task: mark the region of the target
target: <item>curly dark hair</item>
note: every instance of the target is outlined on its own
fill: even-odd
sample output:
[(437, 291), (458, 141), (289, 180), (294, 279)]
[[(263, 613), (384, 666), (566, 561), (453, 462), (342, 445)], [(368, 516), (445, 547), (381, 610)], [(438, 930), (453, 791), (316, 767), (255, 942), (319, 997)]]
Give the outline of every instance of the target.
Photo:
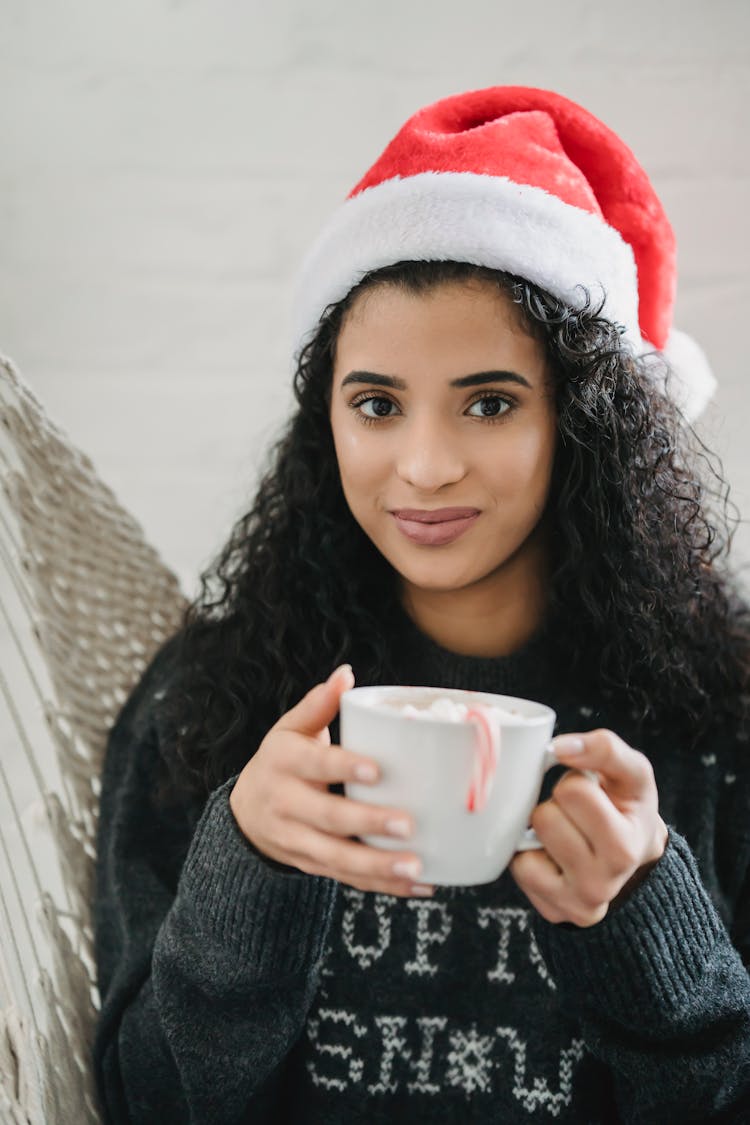
[(547, 510), (552, 556), (549, 614), (570, 682), (589, 682), (644, 723), (677, 722), (683, 737), (695, 743), (716, 719), (740, 720), (746, 706), (750, 644), (747, 614), (726, 564), (732, 520), (720, 467), (686, 424), (664, 389), (670, 374), (652, 359), (637, 358), (586, 291), (574, 309), (522, 278), (476, 266), (452, 262), (405, 262), (369, 273), (343, 301), (329, 307), (300, 356), (294, 380), (297, 409), (274, 448), (251, 509), (238, 520), (225, 547), (201, 577), (201, 593), (188, 607), (174, 644), (176, 673), (167, 704), (175, 732), (170, 775), (159, 790), (203, 796), (244, 766), (259, 731), (264, 732), (311, 687), (352, 654), (356, 637), (359, 683), (378, 677), (387, 665), (389, 639), (381, 625), (398, 598), (397, 577), (352, 517), (341, 488), (329, 417), (332, 369), (337, 338), (346, 310), (364, 289), (385, 283), (419, 293), (448, 282), (490, 282), (514, 301), (525, 329), (544, 343), (554, 381), (559, 437)]

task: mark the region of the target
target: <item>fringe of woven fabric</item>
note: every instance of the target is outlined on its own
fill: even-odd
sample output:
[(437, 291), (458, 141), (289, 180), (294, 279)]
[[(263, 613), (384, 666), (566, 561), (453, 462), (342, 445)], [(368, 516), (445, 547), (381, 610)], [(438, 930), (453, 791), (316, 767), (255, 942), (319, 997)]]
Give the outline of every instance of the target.
[[(37, 825), (43, 824), (53, 840), (67, 902), (58, 904), (43, 884), (19, 810), (10, 802), (25, 858), (31, 865), (33, 887), (21, 887), (13, 877), (13, 893), (23, 901), (24, 925), (35, 949), (39, 941), (52, 964), (49, 972), (37, 954), (35, 980), (18, 980), (20, 935), (10, 933), (0, 947), (0, 1121), (14, 1125), (95, 1125), (100, 1119), (90, 1067), (90, 1046), (98, 1002), (90, 909), (94, 874), (98, 783), (107, 734), (118, 711), (156, 649), (176, 628), (184, 602), (177, 579), (146, 541), (141, 528), (97, 475), (93, 465), (50, 419), (11, 361), (0, 357), (0, 470), (5, 503), (0, 505), (0, 560), (23, 615), (29, 620), (37, 651), (34, 658), (10, 628), (18, 660), (2, 679), (6, 706), (11, 712), (19, 747), (35, 780), (38, 797), (31, 811)], [(45, 718), (50, 741), (46, 749), (32, 746), (24, 716), (13, 707), (12, 675), (24, 675)], [(44, 755), (54, 754), (63, 784), (60, 792), (49, 789)]]

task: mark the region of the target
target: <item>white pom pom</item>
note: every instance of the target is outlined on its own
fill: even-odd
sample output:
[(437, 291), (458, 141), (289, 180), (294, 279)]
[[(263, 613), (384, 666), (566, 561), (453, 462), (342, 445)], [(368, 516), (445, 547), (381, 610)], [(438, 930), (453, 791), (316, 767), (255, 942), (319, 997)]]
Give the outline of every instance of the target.
[(717, 382), (704, 351), (690, 336), (673, 328), (662, 354), (670, 366), (672, 374), (669, 383), (670, 394), (690, 423), (694, 422), (703, 411), (715, 392), (717, 386)]

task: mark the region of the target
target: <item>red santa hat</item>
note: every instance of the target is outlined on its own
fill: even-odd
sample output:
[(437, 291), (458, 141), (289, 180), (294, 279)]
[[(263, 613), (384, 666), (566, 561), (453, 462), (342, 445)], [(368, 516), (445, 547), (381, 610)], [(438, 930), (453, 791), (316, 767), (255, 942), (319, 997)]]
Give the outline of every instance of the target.
[(326, 306), (342, 299), (371, 270), (406, 260), (453, 260), (481, 265), (522, 276), (574, 307), (581, 304), (583, 285), (595, 300), (604, 299), (603, 315), (620, 326), (636, 354), (663, 353), (674, 375), (669, 388), (690, 421), (697, 417), (717, 386), (704, 354), (691, 339), (671, 327), (676, 283), (675, 238), (666, 214), (643, 168), (619, 137), (585, 109), (553, 92), (528, 87), (493, 87), (445, 98), (419, 111), (409, 119), (328, 222), (305, 259), (298, 279), (294, 315), (297, 352), (312, 334)]

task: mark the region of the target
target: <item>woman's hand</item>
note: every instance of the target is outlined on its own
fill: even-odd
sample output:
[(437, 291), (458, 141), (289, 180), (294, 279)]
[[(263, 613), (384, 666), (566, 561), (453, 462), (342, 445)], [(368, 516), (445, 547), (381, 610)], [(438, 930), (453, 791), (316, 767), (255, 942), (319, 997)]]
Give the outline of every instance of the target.
[(413, 833), (413, 820), (405, 811), (365, 804), (328, 791), (331, 784), (353, 781), (374, 783), (379, 778), (378, 767), (372, 760), (331, 744), (328, 726), (338, 714), (340, 695), (355, 682), (349, 665), (342, 665), (323, 683), (317, 685), (275, 724), (241, 772), (230, 795), (230, 807), (244, 835), (258, 851), (276, 861), (310, 874), (326, 876), (361, 890), (403, 896), (431, 894), (432, 888), (419, 885), (420, 861), (414, 852), (377, 849), (348, 838), (366, 835), (392, 836), (407, 839)]
[(557, 756), (564, 765), (596, 771), (600, 778), (600, 787), (581, 773), (567, 772), (556, 785), (550, 798), (537, 806), (530, 821), (544, 849), (517, 853), (509, 867), (514, 879), (542, 916), (552, 923), (571, 922), (580, 927), (588, 927), (602, 920), (612, 904), (628, 895), (663, 854), (669, 833), (658, 812), (658, 796), (652, 767), (646, 756), (630, 747), (613, 732), (601, 729), (582, 734), (560, 736), (552, 742)]

